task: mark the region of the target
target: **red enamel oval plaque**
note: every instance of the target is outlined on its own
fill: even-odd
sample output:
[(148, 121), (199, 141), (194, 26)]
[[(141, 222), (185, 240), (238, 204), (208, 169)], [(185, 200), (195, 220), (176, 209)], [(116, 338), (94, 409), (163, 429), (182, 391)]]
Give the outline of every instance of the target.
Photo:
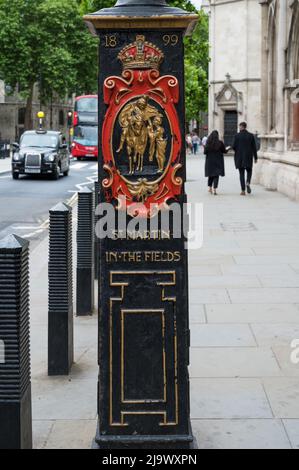
[(175, 106), (179, 100), (179, 84), (177, 79), (172, 75), (160, 76), (159, 66), (163, 59), (163, 53), (154, 45), (146, 41), (144, 36), (137, 36), (136, 41), (123, 49), (119, 55), (124, 69), (121, 76), (112, 76), (106, 79), (104, 85), (104, 101), (108, 107), (103, 126), (102, 137), (102, 144), (104, 163), (104, 169), (107, 173), (107, 177), (103, 182), (106, 198), (108, 202), (117, 201), (119, 210), (128, 210), (129, 214), (149, 216), (153, 215), (166, 206), (168, 201), (173, 200), (182, 192), (183, 180), (177, 175), (181, 168), (180, 157), (182, 142), (178, 115)]

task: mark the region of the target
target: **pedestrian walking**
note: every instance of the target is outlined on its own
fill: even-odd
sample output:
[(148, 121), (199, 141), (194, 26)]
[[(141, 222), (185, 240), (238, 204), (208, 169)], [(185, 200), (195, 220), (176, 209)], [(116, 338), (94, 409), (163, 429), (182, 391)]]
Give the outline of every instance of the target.
[(186, 144), (187, 152), (190, 152), (191, 154), (192, 150), (192, 138), (190, 134), (187, 134), (186, 137)]
[(201, 144), (201, 140), (197, 134), (198, 133), (193, 132), (192, 137), (192, 153), (195, 155), (197, 155), (198, 150)]
[(209, 191), (212, 194), (217, 195), (217, 191), (219, 183), (219, 176), (225, 177), (225, 172), (224, 155), (229, 151), (225, 147), (224, 143), (219, 139), (219, 133), (215, 129), (210, 135), (207, 140), (204, 150), (204, 154), (206, 155), (205, 171), (205, 175), (208, 179), (208, 183)]
[(251, 182), (253, 170), (253, 160), (256, 164), (258, 160), (256, 142), (255, 138), (253, 134), (247, 131), (247, 123), (243, 121), (240, 125), (240, 132), (235, 137), (233, 147), (232, 147), (235, 152), (235, 165), (237, 170), (238, 168), (240, 175), (241, 191), (241, 196), (246, 196), (246, 188), (248, 194), (251, 194)]
[(208, 139), (208, 136), (204, 136), (202, 139), (202, 146), (205, 147)]

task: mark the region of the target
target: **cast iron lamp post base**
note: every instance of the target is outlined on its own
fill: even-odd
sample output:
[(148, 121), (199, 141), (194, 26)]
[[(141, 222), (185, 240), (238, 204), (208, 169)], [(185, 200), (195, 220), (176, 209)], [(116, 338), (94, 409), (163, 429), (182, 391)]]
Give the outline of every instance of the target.
[[(100, 203), (109, 202), (116, 221), (123, 215), (128, 223), (136, 216), (136, 202), (143, 202), (142, 216), (147, 222), (146, 229), (135, 229), (136, 238), (120, 236), (119, 227), (109, 228), (109, 236), (100, 240), (99, 305), (99, 362), (100, 372), (98, 390), (99, 423), (93, 448), (104, 450), (125, 449), (143, 449), (188, 450), (196, 447), (190, 424), (189, 374), (190, 337), (188, 311), (188, 257), (185, 235), (175, 236), (175, 225), (182, 227), (186, 201), (185, 186), (186, 179), (184, 73), (184, 35), (191, 34), (198, 20), (198, 16), (177, 8), (170, 7), (165, 0), (119, 0), (114, 7), (101, 10), (84, 18), (93, 33), (100, 37), (99, 116), (99, 171)], [(151, 213), (153, 204), (163, 213), (170, 201), (175, 201), (180, 210), (176, 225), (173, 216), (169, 224), (168, 237), (163, 238), (164, 227), (161, 216)], [(156, 217), (157, 231), (148, 222)]]

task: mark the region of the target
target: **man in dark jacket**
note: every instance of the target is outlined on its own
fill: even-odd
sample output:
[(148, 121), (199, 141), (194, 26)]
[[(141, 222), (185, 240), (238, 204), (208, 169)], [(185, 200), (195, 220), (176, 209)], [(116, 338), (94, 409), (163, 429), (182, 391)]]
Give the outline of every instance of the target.
[[(250, 187), (253, 169), (253, 159), (257, 164), (258, 159), (256, 143), (254, 135), (247, 131), (247, 123), (244, 122), (240, 124), (240, 133), (236, 135), (234, 140), (233, 149), (235, 152), (235, 164), (240, 173), (240, 179), (242, 191), (240, 195), (245, 196), (246, 194), (246, 187), (248, 194), (251, 194), (251, 187)], [(247, 177), (245, 181), (245, 173), (247, 173)]]

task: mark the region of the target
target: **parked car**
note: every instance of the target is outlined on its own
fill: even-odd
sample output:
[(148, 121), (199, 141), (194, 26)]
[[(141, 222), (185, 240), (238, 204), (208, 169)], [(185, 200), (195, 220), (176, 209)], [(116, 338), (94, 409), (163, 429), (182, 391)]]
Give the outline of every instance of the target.
[(70, 155), (68, 147), (64, 140), (63, 136), (60, 132), (41, 130), (35, 131), (26, 131), (22, 136), (20, 140), (20, 144), (13, 144), (14, 150), (12, 160), (12, 173), (13, 179), (18, 179), (20, 175), (31, 174), (51, 175), (52, 179), (58, 180), (62, 172), (64, 176), (68, 176), (70, 167)]

